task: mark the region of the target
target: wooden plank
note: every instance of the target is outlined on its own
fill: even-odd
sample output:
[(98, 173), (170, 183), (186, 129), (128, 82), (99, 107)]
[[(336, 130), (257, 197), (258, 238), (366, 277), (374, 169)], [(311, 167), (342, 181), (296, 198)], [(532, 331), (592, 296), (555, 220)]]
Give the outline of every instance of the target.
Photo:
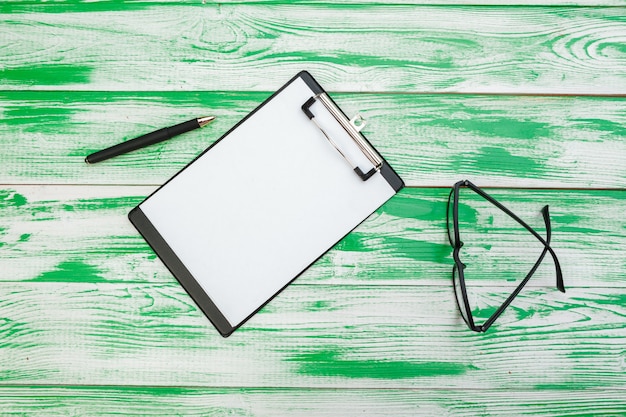
[(219, 415), (238, 416), (339, 416), (401, 416), (432, 415), (461, 416), (471, 415), (498, 416), (541, 415), (547, 417), (569, 415), (621, 415), (626, 413), (626, 402), (623, 398), (623, 392), (595, 390), (548, 390), (504, 392), (499, 390), (473, 390), (469, 392), (455, 390), (369, 390), (287, 389), (201, 389), (171, 387), (39, 387), (0, 387), (0, 406), (7, 415), (45, 416), (86, 415), (112, 416), (128, 414), (158, 416), (184, 415), (189, 416)]
[(506, 93), (626, 95), (626, 69), (623, 43), (626, 32), (624, 8), (475, 7), (323, 5), (217, 4), (177, 5), (105, 11), (91, 11), (89, 3), (80, 3), (69, 13), (12, 13), (11, 5), (0, 16), (4, 28), (0, 37), (0, 49), (3, 53), (0, 81), (4, 89), (125, 91), (129, 90), (242, 91), (272, 91), (303, 68), (311, 70), (329, 91)]
[[(409, 185), (424, 187), (447, 187), (462, 178), (469, 178), (484, 186), (579, 188), (624, 188), (626, 174), (626, 98), (555, 97), (381, 94), (332, 94), (348, 114), (360, 113), (370, 122), (363, 131)], [(0, 132), (4, 146), (0, 148), (0, 184), (161, 184), (201, 152), (265, 99), (270, 93), (122, 93), (82, 92), (0, 92)], [(216, 121), (201, 131), (195, 131), (160, 144), (98, 164), (87, 166), (83, 160), (87, 154), (152, 130), (205, 114), (216, 114)]]
[[(176, 282), (125, 217), (128, 211), (153, 191), (152, 187), (22, 186), (0, 190), (0, 264), (0, 281), (73, 282), (93, 283), (118, 282), (172, 283)], [(446, 230), (447, 189), (413, 189), (404, 189), (300, 277), (297, 283), (308, 284), (379, 285), (450, 285), (452, 261)], [(539, 211), (544, 204), (550, 204), (554, 248), (559, 255), (567, 287), (624, 287), (626, 256), (620, 249), (626, 245), (622, 215), (626, 206), (626, 191), (488, 190), (543, 235), (545, 228)], [(526, 274), (543, 248), (532, 237), (486, 202), (470, 193), (463, 193), (461, 200), (462, 235), (464, 243), (463, 259), (468, 265), (467, 273), (478, 286), (506, 285), (512, 289)], [(552, 260), (548, 257), (528, 286), (554, 289), (555, 275)]]
[[(626, 328), (622, 325), (626, 311), (622, 289), (571, 289), (566, 295), (554, 290), (524, 290), (487, 334), (472, 333), (461, 320), (450, 287), (291, 286), (227, 340), (221, 337), (178, 285), (80, 284), (50, 283), (0, 283), (1, 380), (7, 385), (73, 385), (149, 385), (223, 387), (413, 388), (477, 389), (579, 389), (622, 390), (626, 388), (625, 358)], [(482, 289), (474, 314), (481, 318), (495, 307), (503, 288)]]
[[(0, 13), (34, 13), (38, 12), (55, 13), (70, 13), (78, 10), (82, 12), (89, 11), (115, 11), (142, 10), (162, 6), (173, 6), (188, 5), (201, 6), (223, 4), (227, 5), (248, 4), (294, 4), (294, 1), (282, 0), (227, 0), (221, 1), (205, 0), (201, 2), (194, 0), (135, 0), (121, 3), (116, 0), (100, 0), (87, 2), (83, 0), (56, 0), (52, 2), (42, 2), (35, 0), (5, 0), (0, 6)], [(349, 4), (357, 6), (402, 5), (420, 6), (433, 5), (449, 6), (453, 5), (474, 6), (545, 6), (557, 7), (568, 6), (626, 6), (626, 2), (622, 0), (514, 0), (510, 1), (498, 0), (344, 0), (341, 4)], [(318, 5), (323, 4), (334, 5), (338, 3), (334, 0), (298, 0), (297, 4), (301, 6), (306, 5)]]

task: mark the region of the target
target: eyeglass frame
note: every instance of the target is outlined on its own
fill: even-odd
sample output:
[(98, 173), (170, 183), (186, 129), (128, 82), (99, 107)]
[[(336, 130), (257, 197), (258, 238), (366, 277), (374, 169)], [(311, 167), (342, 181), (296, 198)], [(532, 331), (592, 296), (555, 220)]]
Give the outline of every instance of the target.
[[(546, 240), (542, 237), (532, 228), (511, 211), (491, 196), (468, 180), (463, 180), (454, 184), (448, 198), (448, 204), (446, 212), (446, 222), (449, 242), (453, 249), (454, 264), (453, 269), (453, 285), (455, 285), (455, 272), (458, 272), (459, 287), (461, 291), (461, 301), (455, 288), (455, 298), (462, 317), (470, 329), (478, 333), (486, 332), (489, 328), (506, 309), (521, 291), (540, 265), (548, 251), (554, 260), (556, 271), (556, 286), (561, 292), (565, 292), (561, 268), (556, 254), (550, 245), (551, 237), (551, 226), (548, 205), (544, 206), (541, 211), (546, 225)], [(468, 188), (504, 212), (531, 233), (544, 247), (542, 252), (530, 271), (513, 292), (495, 312), (481, 325), (476, 325), (471, 312), (465, 283), (464, 270), (466, 266), (460, 259), (459, 253), (463, 243), (460, 238), (458, 212), (459, 192), (462, 186)], [(450, 231), (450, 204), (453, 196), (452, 212), (453, 222), (454, 242)], [(466, 314), (464, 315), (460, 303), (463, 302)]]

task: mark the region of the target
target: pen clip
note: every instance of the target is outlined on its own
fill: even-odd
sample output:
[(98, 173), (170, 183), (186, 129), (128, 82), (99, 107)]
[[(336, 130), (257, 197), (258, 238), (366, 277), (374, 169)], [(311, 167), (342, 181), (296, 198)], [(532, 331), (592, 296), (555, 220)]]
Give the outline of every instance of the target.
[[(373, 148), (365, 139), (360, 132), (367, 123), (359, 113), (351, 119), (348, 119), (338, 107), (334, 103), (326, 93), (320, 93), (307, 100), (302, 106), (302, 110), (311, 121), (317, 126), (328, 141), (348, 163), (361, 179), (365, 181), (375, 174), (379, 170), (382, 165), (382, 159)], [(360, 152), (362, 156), (339, 144), (339, 140), (334, 140), (328, 131), (320, 124), (312, 110), (313, 105), (318, 101), (321, 102), (331, 115), (352, 140), (356, 146), (357, 152)]]

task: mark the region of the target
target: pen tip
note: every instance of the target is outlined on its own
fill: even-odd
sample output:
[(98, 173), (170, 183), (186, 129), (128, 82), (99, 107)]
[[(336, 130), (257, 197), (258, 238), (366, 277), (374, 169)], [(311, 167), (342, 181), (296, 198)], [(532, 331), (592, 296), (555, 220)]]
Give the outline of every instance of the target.
[(197, 119), (198, 123), (200, 127), (203, 127), (213, 121), (216, 118), (213, 116), (204, 116), (206, 117), (201, 117)]

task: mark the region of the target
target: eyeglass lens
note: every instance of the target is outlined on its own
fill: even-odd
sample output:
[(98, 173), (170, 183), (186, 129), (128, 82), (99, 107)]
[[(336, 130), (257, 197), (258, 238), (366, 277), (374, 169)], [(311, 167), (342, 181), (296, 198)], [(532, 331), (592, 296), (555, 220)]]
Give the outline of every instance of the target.
[[(458, 267), (455, 263), (453, 267), (453, 278), (454, 288), (457, 305), (462, 316), (467, 325), (470, 326), (470, 312), (467, 311), (466, 303), (461, 286)], [(455, 189), (453, 188), (449, 196), (447, 212), (447, 226), (448, 236), (451, 246), (454, 248), (457, 244), (455, 236), (454, 202), (455, 196)]]
[(453, 209), (454, 203), (455, 191), (453, 188), (449, 195), (447, 213), (447, 229), (449, 241), (452, 247), (455, 247), (456, 245), (454, 234), (454, 214)]
[(467, 310), (462, 291), (459, 277), (459, 273), (458, 269), (456, 265), (454, 265), (453, 270), (453, 275), (454, 289), (458, 308), (465, 322), (469, 327), (469, 313)]

